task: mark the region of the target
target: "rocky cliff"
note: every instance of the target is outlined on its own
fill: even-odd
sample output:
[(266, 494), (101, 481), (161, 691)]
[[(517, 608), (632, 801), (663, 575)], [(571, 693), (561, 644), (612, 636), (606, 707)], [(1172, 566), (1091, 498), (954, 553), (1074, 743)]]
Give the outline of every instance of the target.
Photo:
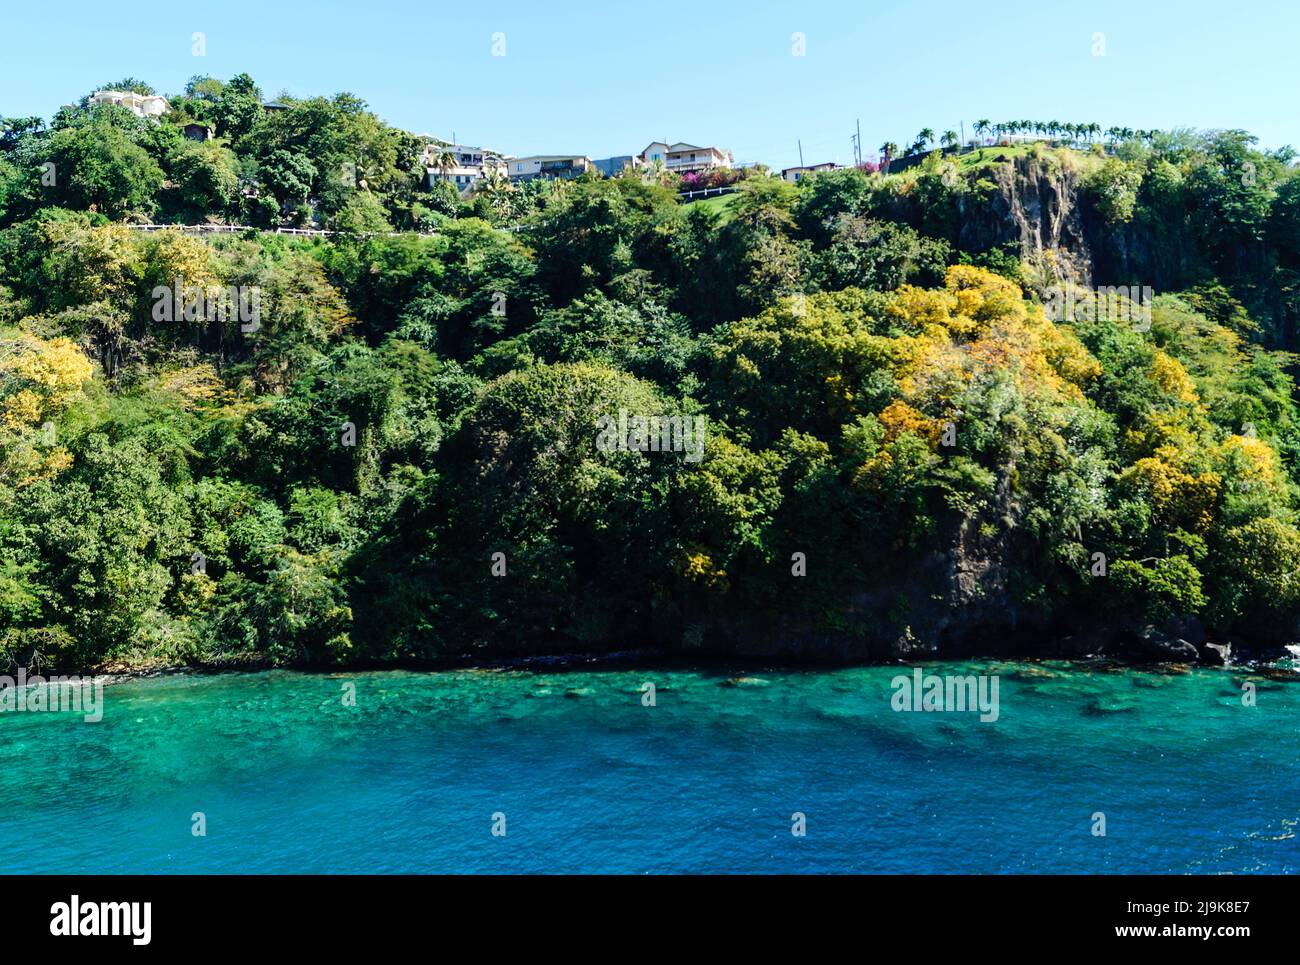
[(1093, 285), (1094, 257), (1089, 235), (1097, 232), (1098, 225), (1088, 225), (1078, 172), (1048, 160), (1024, 156), (991, 167), (986, 177), (995, 187), (990, 196), (972, 194), (964, 197), (959, 205), (960, 221), (957, 233), (961, 249), (972, 251), (986, 250), (1012, 243), (1017, 244), (1024, 258), (1039, 269), (1043, 278), (1058, 282), (1069, 282), (1087, 287)]

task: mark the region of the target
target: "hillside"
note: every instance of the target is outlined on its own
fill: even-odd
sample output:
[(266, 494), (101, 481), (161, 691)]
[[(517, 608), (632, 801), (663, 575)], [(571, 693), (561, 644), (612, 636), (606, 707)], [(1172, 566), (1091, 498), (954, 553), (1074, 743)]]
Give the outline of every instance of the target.
[[(803, 659), (887, 659), (913, 654), (1022, 653), (1220, 661), (1226, 653), (1268, 655), (1298, 636), (1300, 431), (1292, 372), (1300, 246), (1300, 188), (1287, 151), (1262, 152), (1241, 132), (1155, 134), (1105, 155), (1037, 148), (952, 163), (936, 155), (900, 176), (838, 170), (794, 184), (751, 176), (721, 205), (679, 205), (669, 176), (497, 185), (463, 199), (424, 185), (410, 166), (417, 147), (348, 95), (292, 101), (285, 111), (265, 112), (251, 81), (238, 78), (175, 98), (176, 117), (157, 123), (112, 106), (70, 108), (49, 125), (8, 122), (0, 165), (0, 654), (10, 662), (71, 667), (250, 661), (349, 665), (653, 647), (670, 652), (775, 654)], [(159, 220), (322, 225), (339, 234), (308, 241), (265, 231), (209, 238), (131, 230), (132, 222)], [(188, 142), (176, 125), (193, 116), (216, 123), (216, 141)]]

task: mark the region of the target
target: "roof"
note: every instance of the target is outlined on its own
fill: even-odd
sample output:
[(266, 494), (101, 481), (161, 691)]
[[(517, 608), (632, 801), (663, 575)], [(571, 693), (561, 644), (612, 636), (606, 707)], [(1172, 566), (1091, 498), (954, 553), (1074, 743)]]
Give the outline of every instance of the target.
[(703, 146), (692, 144), (685, 142), (678, 142), (670, 144), (662, 141), (654, 141), (647, 145), (640, 154), (644, 156), (650, 149), (656, 145), (661, 145), (670, 153), (690, 150), (697, 151), (712, 151), (722, 155), (728, 152), (713, 146)]
[(564, 154), (560, 155), (537, 155), (517, 157), (510, 158), (509, 160), (518, 162), (558, 160), (577, 159), (581, 158), (590, 160), (586, 155), (570, 154)]
[(482, 147), (460, 144), (431, 143), (426, 146), (426, 151), (430, 149), (453, 152), (451, 153), (475, 153), (492, 154), (494, 153)]
[(812, 171), (826, 169), (828, 168), (833, 169), (839, 166), (836, 162), (821, 162), (821, 163), (793, 166), (781, 170), (782, 175), (786, 174), (793, 171)]
[(108, 89), (93, 92), (91, 99), (97, 98), (103, 96), (134, 100), (142, 102), (151, 100), (169, 103), (165, 96), (158, 94), (142, 94), (137, 92)]

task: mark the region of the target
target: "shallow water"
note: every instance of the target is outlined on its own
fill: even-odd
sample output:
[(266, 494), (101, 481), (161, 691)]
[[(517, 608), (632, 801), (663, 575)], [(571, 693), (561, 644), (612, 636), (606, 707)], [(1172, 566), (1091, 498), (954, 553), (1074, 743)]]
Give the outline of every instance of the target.
[[(926, 673), (994, 673), (999, 679), (999, 720), (982, 723), (976, 713), (899, 713), (890, 706), (897, 666), (828, 670), (689, 670), (384, 672), (331, 676), (282, 672), (153, 678), (106, 687), (102, 722), (86, 723), (74, 714), (0, 712), (0, 853), (9, 872), (1028, 872), (1235, 873), (1300, 871), (1300, 740), (1300, 686), (1224, 669), (1172, 673), (987, 662), (927, 665)], [(1242, 706), (1242, 681), (1257, 684), (1257, 706)], [(806, 836), (791, 835), (792, 813), (806, 814)], [(641, 685), (656, 684), (656, 706), (643, 707)], [(193, 813), (206, 817), (206, 836), (191, 834)], [(1105, 813), (1106, 836), (1093, 835), (1093, 813)], [(505, 814), (505, 836), (491, 834), (496, 812)], [(356, 707), (342, 700), (348, 682), (355, 683)]]

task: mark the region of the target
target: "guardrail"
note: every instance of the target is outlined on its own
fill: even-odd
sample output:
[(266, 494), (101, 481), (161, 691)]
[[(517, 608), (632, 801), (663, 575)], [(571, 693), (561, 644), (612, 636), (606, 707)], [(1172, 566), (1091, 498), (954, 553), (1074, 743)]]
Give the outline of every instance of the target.
[(736, 192), (735, 186), (723, 186), (723, 187), (693, 190), (681, 192), (677, 195), (679, 199), (693, 200), (706, 198), (710, 196), (717, 196)]
[[(148, 232), (171, 230), (194, 234), (238, 234), (250, 231), (304, 237), (326, 237), (338, 234), (353, 234), (325, 229), (295, 228), (261, 228), (254, 226), (209, 224), (191, 225), (163, 224), (143, 224), (133, 223), (125, 225), (132, 230)], [(436, 237), (440, 232), (409, 231), (405, 232), (359, 232), (354, 234), (363, 237), (397, 237), (407, 235), (417, 235), (423, 237)], [(527, 230), (532, 226), (524, 225), (501, 226), (498, 230), (513, 232)]]
[[(127, 224), (128, 229), (147, 232), (169, 230), (176, 230), (183, 233), (206, 234), (236, 234), (250, 231), (308, 237), (326, 237), (341, 233), (332, 230), (300, 228), (259, 228), (254, 226), (209, 224), (193, 225), (159, 224)], [(427, 237), (433, 237), (437, 232), (361, 232), (362, 237), (381, 236), (394, 237), (406, 234), (416, 234)]]

